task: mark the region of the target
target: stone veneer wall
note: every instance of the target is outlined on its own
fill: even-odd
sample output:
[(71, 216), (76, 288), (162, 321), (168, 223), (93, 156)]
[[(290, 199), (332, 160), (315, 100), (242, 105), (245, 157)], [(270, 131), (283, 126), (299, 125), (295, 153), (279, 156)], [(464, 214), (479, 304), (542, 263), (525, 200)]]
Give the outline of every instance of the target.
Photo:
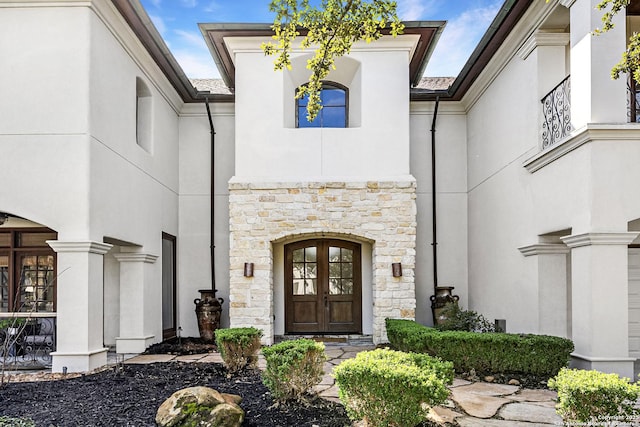
[[(294, 241), (321, 235), (348, 240), (370, 241), (372, 245), (373, 337), (375, 343), (386, 342), (385, 317), (414, 319), (416, 305), (414, 275), (416, 238), (416, 184), (412, 176), (403, 181), (335, 182), (238, 182), (232, 179), (229, 185), (230, 195), (230, 299), (229, 307), (231, 327), (253, 326), (264, 330), (263, 343), (271, 344), (273, 340), (273, 265), (272, 243), (280, 241)], [(244, 262), (254, 262), (254, 276), (248, 278), (243, 276)], [(402, 277), (393, 278), (391, 262), (402, 262)]]

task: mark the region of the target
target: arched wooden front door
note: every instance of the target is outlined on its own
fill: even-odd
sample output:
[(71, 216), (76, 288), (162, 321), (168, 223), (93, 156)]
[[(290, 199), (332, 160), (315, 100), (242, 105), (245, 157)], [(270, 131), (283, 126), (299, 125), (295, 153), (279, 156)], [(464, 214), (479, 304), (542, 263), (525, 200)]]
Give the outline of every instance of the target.
[(361, 333), (361, 303), (361, 249), (359, 244), (347, 241), (323, 239), (313, 239), (285, 245), (285, 323), (286, 333)]

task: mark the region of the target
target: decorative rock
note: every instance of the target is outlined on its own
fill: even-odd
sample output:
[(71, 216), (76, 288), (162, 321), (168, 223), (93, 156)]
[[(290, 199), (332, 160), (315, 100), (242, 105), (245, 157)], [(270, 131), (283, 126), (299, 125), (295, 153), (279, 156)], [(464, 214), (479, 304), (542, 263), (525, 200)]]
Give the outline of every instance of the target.
[(510, 398), (515, 401), (526, 402), (545, 402), (549, 401), (554, 402), (557, 398), (557, 392), (549, 390), (537, 389), (524, 389)]
[(510, 379), (508, 383), (509, 385), (513, 385), (518, 386), (520, 385), (520, 382), (516, 379)]
[(444, 425), (445, 423), (452, 424), (454, 423), (456, 418), (462, 416), (462, 414), (447, 408), (438, 406), (430, 408), (429, 413), (427, 416), (428, 419), (440, 425)]
[(485, 376), (484, 381), (487, 382), (491, 383), (494, 382), (495, 378), (492, 376)]
[(518, 391), (518, 387), (512, 385), (498, 384), (493, 384), (477, 382), (466, 386), (455, 387), (455, 391), (463, 391), (467, 393), (479, 394), (483, 395), (492, 396), (497, 396), (506, 395), (514, 393)]
[(452, 390), (452, 398), (465, 413), (473, 417), (482, 418), (490, 418), (494, 416), (500, 407), (509, 402), (509, 400), (504, 398), (477, 394), (460, 391), (460, 387)]
[(240, 396), (228, 394), (222, 394), (215, 390), (207, 387), (190, 387), (176, 392), (161, 404), (156, 415), (156, 423), (162, 427), (182, 426), (186, 423), (203, 427), (240, 427), (244, 418), (244, 411), (237, 405), (242, 400)]

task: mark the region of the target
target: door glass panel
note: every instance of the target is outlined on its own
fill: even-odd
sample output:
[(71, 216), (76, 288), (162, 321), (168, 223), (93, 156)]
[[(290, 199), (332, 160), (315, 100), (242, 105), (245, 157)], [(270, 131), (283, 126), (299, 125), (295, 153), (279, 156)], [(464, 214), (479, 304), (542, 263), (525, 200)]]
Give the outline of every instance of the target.
[(329, 250), (329, 262), (339, 262), (340, 260), (340, 249), (342, 248), (336, 247), (330, 247)]
[(329, 247), (329, 254), (330, 261), (329, 266), (329, 293), (332, 295), (349, 295), (353, 293), (353, 251), (349, 249), (334, 247)]
[(303, 279), (305, 274), (305, 264), (303, 263), (294, 263), (293, 266), (293, 277), (297, 279)]
[(293, 251), (293, 261), (296, 262), (304, 262), (304, 249), (298, 249)]
[(0, 312), (7, 312), (9, 309), (9, 278), (8, 276), (9, 272), (9, 257), (6, 255), (0, 255)]
[(0, 247), (10, 247), (11, 245), (11, 234), (9, 233), (0, 233)]
[(346, 295), (350, 295), (353, 294), (353, 280), (351, 279), (342, 279), (342, 294)]
[(307, 247), (309, 248), (298, 249), (293, 251), (293, 295), (317, 295), (317, 254), (316, 247)]
[(332, 278), (341, 278), (341, 264), (339, 263), (330, 263), (329, 266), (329, 277)]
[(293, 295), (317, 295), (317, 279), (293, 279)]
[(317, 278), (317, 265), (314, 263), (307, 263), (306, 266), (306, 272), (305, 277), (308, 278)]
[(316, 257), (317, 251), (316, 247), (310, 247), (304, 249), (305, 253), (305, 261), (308, 262), (316, 262)]
[(342, 278), (352, 278), (353, 276), (353, 267), (352, 263), (343, 263), (342, 266)]

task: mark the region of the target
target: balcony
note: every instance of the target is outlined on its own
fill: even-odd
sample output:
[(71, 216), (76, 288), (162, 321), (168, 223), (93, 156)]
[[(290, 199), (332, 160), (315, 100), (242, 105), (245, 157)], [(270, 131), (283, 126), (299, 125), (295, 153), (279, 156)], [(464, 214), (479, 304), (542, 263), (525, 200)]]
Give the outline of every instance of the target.
[(570, 76), (568, 76), (548, 93), (541, 101), (543, 108), (542, 139), (542, 150), (550, 147), (567, 137), (573, 129), (571, 122), (570, 89)]

